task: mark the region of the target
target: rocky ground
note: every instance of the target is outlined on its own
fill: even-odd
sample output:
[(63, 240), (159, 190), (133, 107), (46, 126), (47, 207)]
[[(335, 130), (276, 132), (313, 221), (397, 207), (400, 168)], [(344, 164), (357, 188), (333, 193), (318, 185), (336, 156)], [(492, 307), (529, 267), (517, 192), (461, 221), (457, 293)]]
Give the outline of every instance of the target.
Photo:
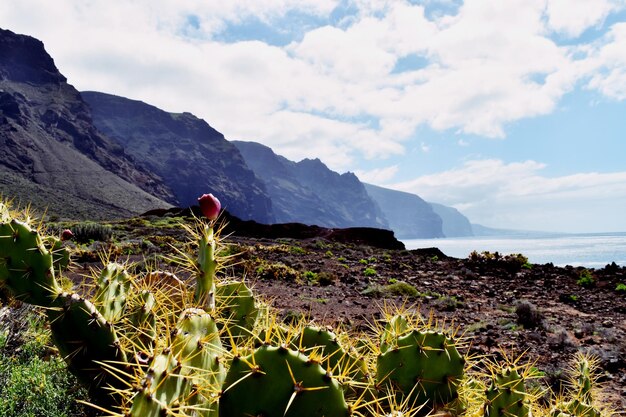
[[(584, 286), (578, 283), (584, 268), (535, 265), (519, 268), (504, 261), (448, 258), (437, 249), (407, 250), (388, 250), (312, 239), (304, 241), (270, 241), (232, 237), (232, 241), (245, 250), (241, 256), (244, 262), (235, 268), (236, 274), (244, 273), (258, 292), (271, 298), (273, 305), (281, 309), (285, 316), (302, 312), (322, 322), (346, 324), (349, 328), (365, 326), (380, 316), (381, 306), (390, 304), (416, 306), (426, 318), (431, 313), (436, 319), (457, 327), (470, 340), (473, 353), (501, 355), (504, 350), (510, 356), (524, 355), (527, 361), (536, 360), (538, 368), (546, 373), (546, 382), (556, 388), (560, 374), (578, 350), (593, 353), (600, 358), (603, 381), (617, 406), (626, 411), (626, 291), (615, 291), (619, 283), (626, 283), (626, 268), (613, 266), (590, 271), (594, 284)], [(267, 273), (268, 265), (282, 264), (302, 273), (299, 277), (282, 277)]]
[[(419, 309), (425, 318), (431, 314), (438, 322), (455, 327), (471, 342), (470, 353), (514, 357), (523, 354), (526, 361), (536, 361), (536, 367), (545, 373), (544, 381), (558, 391), (559, 378), (577, 351), (590, 352), (600, 358), (602, 381), (611, 401), (618, 410), (626, 410), (626, 287), (626, 268), (613, 265), (598, 270), (525, 264), (522, 257), (475, 256), (464, 259), (449, 258), (437, 249), (402, 250), (391, 241), (384, 245), (395, 249), (376, 247), (376, 235), (352, 240), (344, 233), (318, 231), (303, 238), (268, 238), (244, 236), (245, 232), (222, 236), (222, 255), (230, 255), (229, 265), (220, 272), (227, 277), (244, 277), (258, 293), (269, 299), (286, 319), (295, 315), (307, 315), (319, 323), (342, 324), (346, 329), (363, 330), (380, 317), (383, 306), (396, 305)], [(133, 268), (139, 271), (147, 265), (174, 268), (161, 256), (173, 253), (172, 246), (193, 249), (187, 235), (177, 223), (180, 218), (154, 217), (134, 219), (112, 224), (112, 241), (78, 245), (73, 277), (77, 279), (100, 262), (94, 254), (98, 251), (121, 256), (137, 262)]]
[[(471, 342), (471, 353), (516, 356), (524, 354), (525, 360), (537, 362), (537, 367), (544, 372), (546, 384), (557, 390), (559, 379), (577, 351), (589, 352), (599, 357), (602, 369), (601, 378), (613, 403), (619, 410), (626, 410), (626, 287), (626, 267), (608, 265), (602, 269), (588, 271), (582, 268), (524, 264), (524, 257), (475, 256), (464, 259), (451, 258), (434, 248), (405, 251), (388, 234), (367, 230), (332, 230), (284, 224), (277, 229), (230, 220), (232, 226), (223, 232), (224, 254), (233, 255), (223, 273), (227, 276), (245, 277), (258, 293), (270, 299), (285, 317), (304, 314), (321, 323), (340, 324), (355, 330), (364, 329), (381, 316), (383, 305), (395, 305), (416, 308), (427, 318), (431, 313), (436, 320), (458, 328)], [(186, 234), (167, 217), (125, 223), (120, 234), (131, 241), (142, 239), (142, 256), (150, 252), (156, 257), (168, 242), (185, 242)]]

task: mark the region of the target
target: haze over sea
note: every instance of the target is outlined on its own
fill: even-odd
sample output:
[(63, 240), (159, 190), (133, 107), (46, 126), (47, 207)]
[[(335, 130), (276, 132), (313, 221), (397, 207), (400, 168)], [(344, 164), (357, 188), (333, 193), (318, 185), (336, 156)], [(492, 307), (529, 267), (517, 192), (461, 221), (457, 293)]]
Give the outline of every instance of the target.
[(454, 238), (430, 239), (407, 239), (402, 241), (408, 249), (436, 247), (447, 255), (458, 258), (465, 258), (474, 250), (479, 252), (486, 251), (493, 252), (497, 251), (502, 254), (521, 253), (527, 257), (531, 263), (542, 264), (550, 262), (558, 266), (572, 265), (593, 268), (601, 268), (612, 262), (622, 266), (626, 266), (626, 232), (621, 233), (571, 234), (543, 234), (500, 236), (485, 236)]

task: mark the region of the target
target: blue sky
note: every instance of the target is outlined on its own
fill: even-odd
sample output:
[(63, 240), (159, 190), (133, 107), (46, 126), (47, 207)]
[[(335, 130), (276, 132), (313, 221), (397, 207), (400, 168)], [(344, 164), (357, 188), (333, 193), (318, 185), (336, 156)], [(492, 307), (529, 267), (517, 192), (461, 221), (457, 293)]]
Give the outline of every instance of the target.
[(365, 181), (418, 194), (428, 200), (457, 207), (474, 222), (494, 227), (569, 232), (626, 231), (626, 30), (626, 0), (228, 0), (140, 0), (129, 2), (62, 0), (8, 0), (0, 3), (0, 27), (40, 38), (62, 72), (80, 90), (96, 90), (139, 99), (173, 112), (189, 111), (208, 121), (228, 138), (260, 141), (292, 160), (317, 157), (339, 172), (352, 171)]

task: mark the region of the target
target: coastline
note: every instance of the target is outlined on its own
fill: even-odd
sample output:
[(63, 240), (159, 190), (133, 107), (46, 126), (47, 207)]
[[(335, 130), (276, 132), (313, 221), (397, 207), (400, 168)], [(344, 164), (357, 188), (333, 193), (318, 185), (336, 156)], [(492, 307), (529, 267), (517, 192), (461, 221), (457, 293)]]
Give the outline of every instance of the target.
[(467, 258), (472, 251), (483, 252), (481, 251), (498, 252), (502, 254), (520, 253), (527, 257), (532, 264), (544, 264), (551, 263), (557, 266), (580, 266), (590, 268), (599, 269), (614, 262), (621, 266), (626, 266), (626, 232), (608, 233), (561, 234), (551, 233), (534, 233), (525, 235), (482, 236), (427, 239), (401, 239), (408, 249), (416, 249), (426, 247), (436, 247), (449, 256), (457, 258)]

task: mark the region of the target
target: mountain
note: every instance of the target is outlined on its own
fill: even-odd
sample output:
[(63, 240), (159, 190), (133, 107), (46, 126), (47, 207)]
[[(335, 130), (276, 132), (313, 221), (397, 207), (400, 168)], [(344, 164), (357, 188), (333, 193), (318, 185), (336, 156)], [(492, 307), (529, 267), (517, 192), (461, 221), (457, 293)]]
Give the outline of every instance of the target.
[(394, 230), (396, 237), (401, 238), (437, 238), (444, 237), (442, 226), (442, 219), (433, 210), (432, 206), (416, 195), (404, 192), (389, 189), (365, 183), (365, 187), (369, 195), (377, 202), (384, 214), (392, 230)]
[(163, 200), (172, 200), (173, 196), (158, 176), (138, 164), (122, 147), (99, 132), (93, 124), (90, 111), (78, 92), (57, 69), (52, 58), (46, 52), (42, 42), (31, 37), (0, 29), (0, 193), (6, 198), (14, 198), (24, 203), (29, 202), (36, 208), (66, 217), (99, 219), (136, 214), (153, 208), (170, 206)]
[(218, 196), (224, 208), (234, 215), (245, 220), (252, 219), (264, 223), (271, 223), (275, 221), (272, 211), (272, 205), (264, 185), (247, 166), (238, 149), (207, 123), (189, 113), (169, 113), (143, 102), (97, 92), (83, 92), (82, 96), (91, 108), (94, 122), (98, 129), (119, 142), (126, 152), (142, 162), (151, 170), (163, 178), (164, 184), (173, 190), (177, 205), (184, 206), (195, 204), (200, 195), (211, 192)]
[(455, 208), (435, 203), (429, 203), (432, 207), (434, 212), (440, 216), (443, 222), (443, 232), (446, 237), (464, 237), (473, 236), (473, 230), (469, 220)]
[(331, 170), (318, 159), (305, 159), (299, 162), (294, 162), (276, 154), (268, 147), (254, 142), (233, 141), (232, 143), (238, 148), (248, 165), (265, 184), (271, 198), (277, 223), (297, 222), (326, 227), (351, 227), (360, 226), (382, 228), (389, 227), (380, 209), (367, 193), (363, 185), (353, 173), (339, 174)]

